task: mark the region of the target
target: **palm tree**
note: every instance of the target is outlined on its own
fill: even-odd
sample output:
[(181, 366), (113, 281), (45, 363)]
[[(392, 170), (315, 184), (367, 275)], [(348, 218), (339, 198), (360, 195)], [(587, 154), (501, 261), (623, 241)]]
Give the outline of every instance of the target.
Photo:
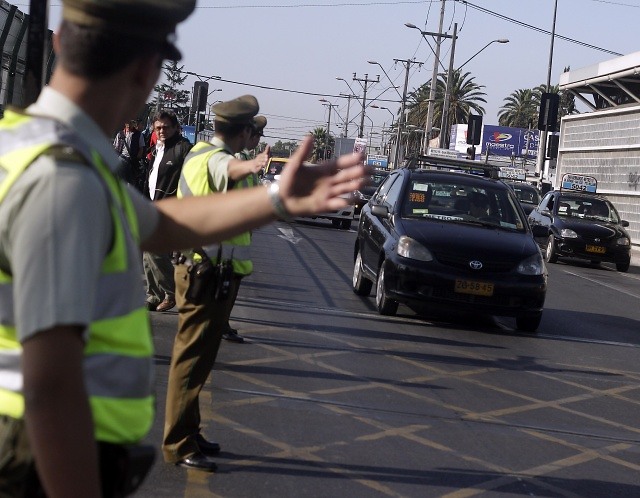
[[(452, 73), (448, 112), (448, 125), (468, 123), (468, 114), (472, 111), (476, 114), (484, 115), (485, 111), (481, 104), (486, 102), (486, 93), (482, 90), (486, 86), (477, 84), (469, 72), (462, 73), (455, 69)], [(431, 80), (430, 80), (408, 95), (408, 122), (417, 126), (423, 126), (427, 119), (428, 102)], [(446, 87), (446, 81), (440, 74), (436, 81), (436, 86), (433, 123), (436, 127), (442, 120), (442, 112)], [(448, 142), (450, 131), (446, 130), (445, 144)]]
[(504, 99), (505, 103), (498, 114), (498, 121), (499, 125), (503, 126), (523, 128), (530, 128), (537, 122), (540, 99), (541, 92), (530, 89), (519, 89), (512, 93), (511, 95)]
[[(313, 137), (313, 143), (312, 156), (311, 161), (315, 163), (320, 160), (325, 158), (325, 142), (327, 138), (327, 132), (326, 128), (319, 127), (314, 129), (311, 133)], [(330, 134), (328, 137), (328, 149), (332, 150), (335, 144), (335, 140)]]

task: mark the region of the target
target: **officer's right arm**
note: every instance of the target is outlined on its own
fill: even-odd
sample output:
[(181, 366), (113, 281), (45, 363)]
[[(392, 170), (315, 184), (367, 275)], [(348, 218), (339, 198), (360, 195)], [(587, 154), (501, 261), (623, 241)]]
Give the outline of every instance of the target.
[[(154, 231), (142, 244), (142, 250), (153, 252), (167, 252), (221, 242), (241, 233), (264, 225), (278, 218), (274, 204), (266, 186), (235, 190), (222, 194), (181, 198), (166, 198), (154, 203), (160, 213), (159, 221)], [(279, 198), (290, 216), (301, 216), (340, 209), (349, 203), (343, 196), (359, 188), (372, 171), (362, 164), (363, 156), (359, 154), (346, 155), (337, 160), (310, 167), (302, 167), (303, 162), (310, 152), (313, 142), (308, 136), (289, 160), (279, 182), (280, 189)]]

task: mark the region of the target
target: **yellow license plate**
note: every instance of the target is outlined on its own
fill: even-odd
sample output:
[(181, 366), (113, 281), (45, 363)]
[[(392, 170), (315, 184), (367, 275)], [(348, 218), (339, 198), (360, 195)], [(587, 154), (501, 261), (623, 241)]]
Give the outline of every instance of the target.
[(454, 292), (461, 293), (470, 294), (484, 296), (492, 296), (494, 289), (494, 283), (473, 281), (457, 279), (455, 283)]
[(586, 245), (586, 251), (589, 252), (600, 254), (602, 254), (606, 253), (606, 247), (591, 245)]

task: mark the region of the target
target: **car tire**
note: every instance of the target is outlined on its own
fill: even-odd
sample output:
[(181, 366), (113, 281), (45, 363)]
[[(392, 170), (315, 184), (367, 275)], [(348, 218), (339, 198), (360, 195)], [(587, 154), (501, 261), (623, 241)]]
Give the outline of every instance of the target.
[(616, 263), (616, 270), (619, 272), (627, 272), (629, 269), (630, 265), (630, 261), (626, 261), (628, 262)]
[(341, 226), (341, 220), (331, 220), (332, 226), (335, 228), (340, 228)]
[(368, 296), (371, 291), (373, 283), (364, 276), (361, 253), (360, 249), (358, 251), (354, 265), (352, 280), (352, 286), (354, 293), (360, 296)]
[(558, 259), (555, 240), (553, 234), (550, 234), (547, 240), (545, 255), (545, 261), (549, 263), (556, 263)]
[(350, 220), (343, 220), (341, 223), (340, 228), (344, 230), (349, 230), (351, 227), (352, 221)]
[(376, 306), (378, 311), (381, 315), (392, 316), (397, 313), (398, 306), (398, 302), (388, 297), (385, 290), (384, 265), (383, 263), (379, 270), (376, 285)]
[(542, 314), (541, 312), (533, 315), (523, 315), (516, 317), (516, 321), (517, 329), (523, 331), (531, 333), (536, 333), (538, 327), (541, 321)]

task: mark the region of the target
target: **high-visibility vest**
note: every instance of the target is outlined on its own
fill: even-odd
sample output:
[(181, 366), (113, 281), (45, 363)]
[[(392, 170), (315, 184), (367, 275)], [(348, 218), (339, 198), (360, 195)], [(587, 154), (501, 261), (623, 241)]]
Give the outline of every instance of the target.
[[(95, 440), (118, 444), (136, 443), (145, 437), (151, 428), (155, 414), (153, 388), (153, 346), (149, 317), (144, 305), (144, 293), (139, 281), (142, 272), (139, 245), (138, 220), (131, 200), (122, 183), (116, 179), (96, 150), (89, 148), (69, 129), (51, 119), (38, 117), (7, 110), (0, 124), (0, 203), (2, 203), (13, 184), (35, 159), (43, 153), (74, 162), (84, 162), (95, 170), (107, 189), (113, 226), (113, 244), (103, 260), (96, 294), (94, 315), (89, 326), (83, 361), (84, 379), (92, 412)], [(0, 414), (21, 419), (24, 415), (23, 379), (20, 365), (22, 349), (17, 337), (13, 301), (13, 281), (10, 273), (0, 270)]]
[[(211, 187), (209, 180), (208, 162), (212, 155), (224, 151), (224, 148), (217, 148), (208, 142), (199, 142), (191, 150), (185, 159), (178, 188), (177, 197), (208, 195), (215, 192)], [(222, 243), (222, 259), (232, 259), (233, 272), (240, 275), (249, 275), (253, 269), (253, 264), (250, 257), (251, 232), (244, 232)], [(256, 185), (255, 175), (249, 175), (242, 180), (234, 184), (232, 188), (237, 189), (250, 187)], [(215, 261), (220, 245), (214, 244), (203, 248), (208, 255)], [(196, 254), (192, 254), (192, 258), (197, 261), (200, 257)]]

